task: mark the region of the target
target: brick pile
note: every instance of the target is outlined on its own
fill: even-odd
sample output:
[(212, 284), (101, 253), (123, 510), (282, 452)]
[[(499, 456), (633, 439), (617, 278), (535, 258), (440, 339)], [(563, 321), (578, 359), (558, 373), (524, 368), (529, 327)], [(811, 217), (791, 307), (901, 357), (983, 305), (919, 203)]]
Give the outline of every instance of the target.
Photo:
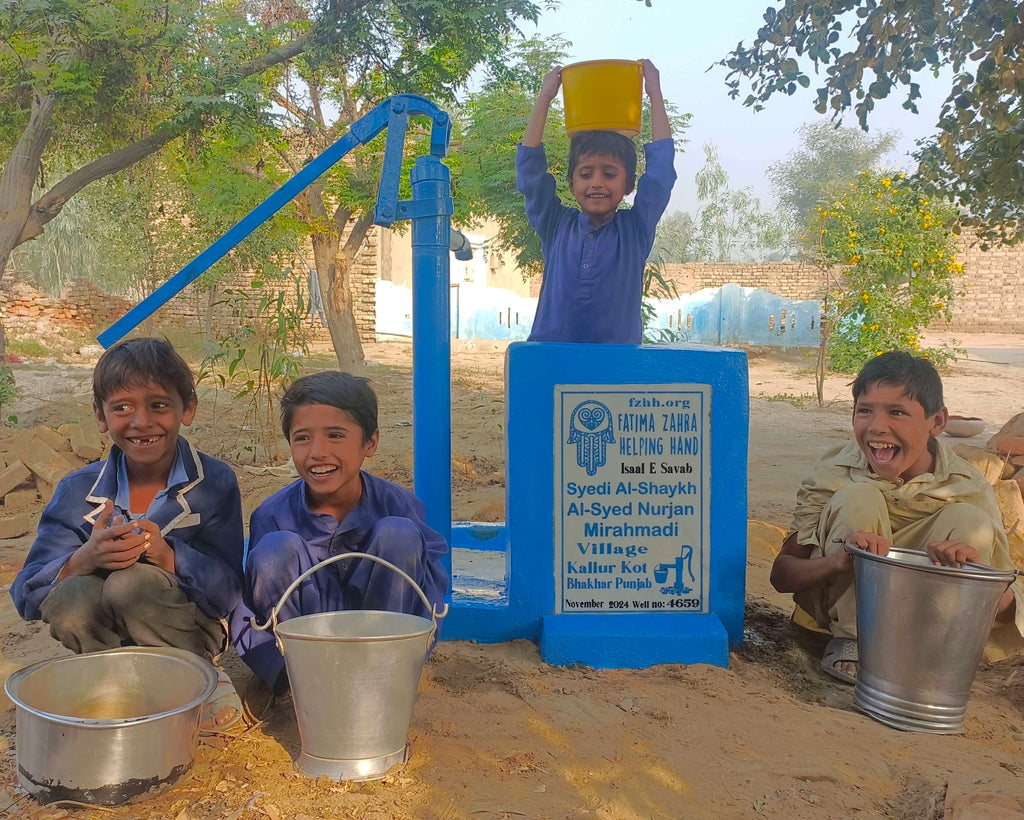
[(84, 426), (77, 423), (67, 423), (55, 429), (44, 425), (17, 430), (0, 431), (0, 497), (2, 504), (0, 515), (0, 539), (14, 538), (30, 532), (34, 526), (33, 519), (27, 510), (39, 500), (48, 502), (52, 497), (55, 486), (65, 475), (103, 457), (107, 446), (94, 426)]
[(979, 469), (994, 488), (1005, 528), (1008, 534), (1011, 556), (1018, 567), (1024, 568), (1024, 412), (1015, 416), (981, 448), (967, 444), (956, 444), (953, 448), (956, 453)]

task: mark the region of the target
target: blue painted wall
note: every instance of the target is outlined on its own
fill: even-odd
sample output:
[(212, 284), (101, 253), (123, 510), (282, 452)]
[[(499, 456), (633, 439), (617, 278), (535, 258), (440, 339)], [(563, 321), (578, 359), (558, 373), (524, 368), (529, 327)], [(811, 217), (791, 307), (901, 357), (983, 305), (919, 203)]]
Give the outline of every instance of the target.
[[(721, 288), (707, 289), (671, 300), (649, 300), (656, 312), (646, 334), (653, 344), (669, 336), (675, 341), (717, 345), (812, 346), (819, 345), (821, 305), (817, 300), (792, 300), (764, 290), (728, 284)], [(536, 308), (537, 299), (519, 296), (513, 292), (472, 283), (464, 283), (450, 290), (451, 315), (450, 320), (451, 335), (456, 338), (521, 341), (528, 338)], [(376, 332), (381, 335), (412, 336), (411, 292), (402, 286), (379, 280), (376, 287)]]

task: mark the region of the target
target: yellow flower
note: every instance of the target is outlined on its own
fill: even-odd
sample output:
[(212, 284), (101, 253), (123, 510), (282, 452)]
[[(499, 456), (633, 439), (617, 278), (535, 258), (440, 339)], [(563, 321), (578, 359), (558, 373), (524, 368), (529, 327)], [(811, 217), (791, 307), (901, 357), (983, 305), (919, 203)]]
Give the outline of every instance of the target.
[(861, 327), (862, 331), (869, 329), (868, 328), (868, 326), (863, 324), (862, 325)]
[(865, 292), (865, 293), (862, 294), (862, 298), (865, 303), (869, 302), (870, 300), (869, 294)]
[(873, 324), (870, 328), (872, 332), (878, 331), (880, 326), (877, 324)]
[(887, 177), (883, 177), (881, 180), (881, 184), (886, 187), (890, 187), (892, 183), (891, 179)]
[(884, 226), (879, 228), (880, 232), (882, 235), (886, 234), (886, 229)]

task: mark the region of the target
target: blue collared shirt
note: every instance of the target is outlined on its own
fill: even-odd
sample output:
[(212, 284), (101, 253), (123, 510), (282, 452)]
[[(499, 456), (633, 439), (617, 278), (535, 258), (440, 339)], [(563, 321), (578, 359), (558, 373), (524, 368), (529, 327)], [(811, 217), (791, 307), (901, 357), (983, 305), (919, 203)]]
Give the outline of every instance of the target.
[(638, 181), (633, 207), (617, 211), (610, 220), (598, 227), (592, 226), (588, 217), (577, 209), (563, 205), (557, 196), (555, 179), (547, 170), (545, 148), (519, 145), (517, 156), (518, 187), (525, 197), (526, 215), (541, 240), (544, 262), (544, 278), (529, 341), (637, 344), (642, 342), (641, 305), (645, 264), (654, 242), (656, 226), (668, 203), (675, 178), (673, 140), (665, 139), (645, 145), (646, 171)]
[(155, 510), (168, 495), (168, 489), (186, 483), (189, 479), (180, 452), (176, 451), (175, 458), (168, 476), (164, 489), (158, 492), (145, 512), (135, 512), (131, 510), (130, 501), (130, 489), (125, 456), (120, 452), (117, 467), (117, 491), (114, 499), (114, 503), (117, 510), (126, 515), (132, 520), (147, 517), (151, 511)]

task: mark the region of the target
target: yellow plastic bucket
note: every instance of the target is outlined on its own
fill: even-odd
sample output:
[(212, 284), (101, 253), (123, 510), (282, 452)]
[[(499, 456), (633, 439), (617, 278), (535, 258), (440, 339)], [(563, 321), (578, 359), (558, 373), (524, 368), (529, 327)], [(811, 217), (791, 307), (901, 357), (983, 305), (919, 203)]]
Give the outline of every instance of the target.
[(632, 138), (640, 132), (642, 108), (642, 82), (643, 70), (641, 61), (621, 60), (593, 60), (566, 65), (561, 71), (566, 129), (569, 134), (586, 130), (613, 130)]

